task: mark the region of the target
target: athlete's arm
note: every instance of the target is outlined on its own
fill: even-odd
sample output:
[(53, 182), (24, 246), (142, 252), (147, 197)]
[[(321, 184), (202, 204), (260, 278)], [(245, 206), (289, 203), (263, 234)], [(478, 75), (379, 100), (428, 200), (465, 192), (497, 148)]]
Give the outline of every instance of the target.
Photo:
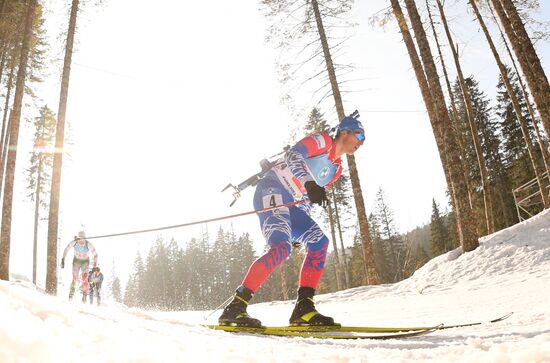
[(301, 140), (290, 149), (285, 156), (285, 160), (293, 175), (304, 185), (305, 182), (313, 180), (313, 177), (308, 173), (305, 161), (307, 158), (321, 154), (324, 152), (328, 151), (332, 144), (332, 140), (326, 132), (321, 132), (306, 137)]

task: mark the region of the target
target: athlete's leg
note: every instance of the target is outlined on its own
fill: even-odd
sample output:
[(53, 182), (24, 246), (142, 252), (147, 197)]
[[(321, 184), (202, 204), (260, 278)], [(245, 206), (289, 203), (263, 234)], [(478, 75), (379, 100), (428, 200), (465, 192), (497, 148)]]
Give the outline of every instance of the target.
[(91, 285), (89, 285), (89, 294), (90, 304), (93, 304), (94, 292), (94, 291), (96, 288), (95, 286)]
[[(265, 281), (273, 271), (275, 267), (282, 263), (289, 255), (291, 250), (290, 237), (290, 219), (289, 208), (282, 207), (277, 209), (264, 212), (259, 214), (261, 227), (268, 246), (267, 252), (262, 256), (252, 263), (241, 285), (237, 289), (232, 301), (227, 305), (218, 320), (223, 325), (233, 324), (252, 327), (262, 326), (260, 320), (250, 317), (246, 310), (249, 303), (254, 293)], [(282, 187), (278, 181), (268, 178), (264, 178), (258, 184), (254, 199), (255, 210), (273, 206), (277, 206), (291, 202), (293, 197)]]
[[(284, 207), (264, 212), (259, 214), (259, 218), (262, 231), (268, 245), (268, 249), (265, 254), (252, 263), (243, 281), (242, 285), (251, 291), (254, 292), (263, 284), (277, 266), (287, 259), (291, 252), (290, 233), (291, 229), (290, 222), (290, 212), (288, 207)], [(254, 198), (254, 205), (255, 209), (261, 209), (273, 206), (286, 204), (292, 201), (291, 195), (282, 187), (278, 181), (267, 178), (262, 180), (258, 185)]]
[(309, 287), (315, 289), (318, 285), (323, 273), (329, 241), (327, 236), (323, 232), (317, 223), (309, 215), (310, 205), (301, 205), (291, 211), (292, 236), (295, 241), (302, 243), (305, 246), (307, 253), (303, 262), (300, 274), (299, 287)]
[(304, 205), (291, 212), (291, 221), (293, 228), (292, 235), (295, 240), (305, 245), (307, 253), (301, 268), (298, 295), (295, 306), (289, 321), (290, 324), (307, 325), (334, 325), (334, 319), (330, 317), (320, 314), (315, 307), (313, 298), (315, 294), (315, 290), (318, 285), (323, 273), (328, 243), (328, 239), (314, 220), (310, 217), (308, 206)]
[(97, 305), (99, 306), (101, 302), (100, 290), (101, 290), (100, 286), (96, 286), (95, 289), (96, 297), (97, 301)]
[(72, 299), (73, 296), (78, 282), (79, 274), (79, 266), (78, 260), (74, 259), (73, 258), (72, 271), (72, 281), (70, 287), (69, 295), (69, 299)]
[(86, 261), (81, 264), (82, 274), (82, 292), (84, 296), (87, 296), (89, 292), (88, 275), (89, 263), (90, 262)]

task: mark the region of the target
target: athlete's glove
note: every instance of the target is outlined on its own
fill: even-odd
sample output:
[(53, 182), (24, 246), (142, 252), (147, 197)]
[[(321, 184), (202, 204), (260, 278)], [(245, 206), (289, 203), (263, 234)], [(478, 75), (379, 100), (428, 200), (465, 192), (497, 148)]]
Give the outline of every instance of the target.
[(327, 205), (328, 201), (326, 194), (325, 188), (318, 185), (313, 181), (307, 181), (304, 185), (304, 186), (307, 191), (311, 203), (315, 203), (320, 205), (320, 206), (324, 207)]
[(62, 258), (61, 263), (61, 268), (64, 268), (65, 263), (64, 258)]

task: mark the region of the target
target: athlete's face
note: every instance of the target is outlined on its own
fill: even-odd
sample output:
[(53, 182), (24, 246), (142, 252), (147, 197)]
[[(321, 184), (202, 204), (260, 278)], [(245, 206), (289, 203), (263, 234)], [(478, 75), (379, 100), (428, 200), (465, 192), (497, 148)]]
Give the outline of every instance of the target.
[(361, 145), (363, 145), (365, 138), (364, 133), (360, 131), (342, 131), (343, 143), (343, 149), (345, 154), (351, 155), (355, 153)]

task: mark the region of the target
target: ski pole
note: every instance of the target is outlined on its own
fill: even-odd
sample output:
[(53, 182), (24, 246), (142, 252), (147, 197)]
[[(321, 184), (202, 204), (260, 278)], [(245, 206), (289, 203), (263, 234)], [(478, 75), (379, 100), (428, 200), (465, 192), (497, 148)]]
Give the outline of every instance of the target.
[(309, 201), (308, 197), (304, 199), (280, 205), (273, 206), (251, 211), (240, 213), (209, 219), (168, 226), (155, 228), (132, 231), (117, 233), (88, 237), (85, 239), (94, 239), (111, 237), (127, 235), (143, 233), (178, 228), (184, 227), (211, 222), (234, 218), (252, 214), (257, 214), (276, 209), (280, 208), (289, 207), (303, 203)]
[(233, 298), (234, 296), (235, 295), (231, 296), (227, 299), (221, 304), (217, 307), (209, 314), (203, 317), (203, 318), (205, 321), (216, 312), (222, 308), (225, 308)]

